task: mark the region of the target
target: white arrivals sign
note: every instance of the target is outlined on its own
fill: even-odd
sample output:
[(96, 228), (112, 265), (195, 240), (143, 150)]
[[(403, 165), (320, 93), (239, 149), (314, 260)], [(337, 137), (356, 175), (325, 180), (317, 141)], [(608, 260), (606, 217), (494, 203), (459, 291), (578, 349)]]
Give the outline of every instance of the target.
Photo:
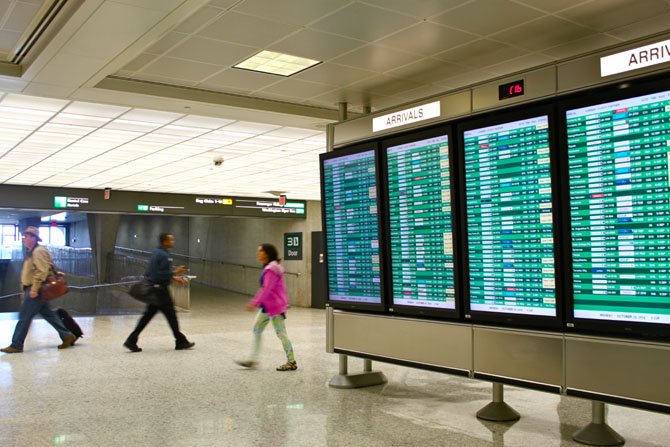
[(670, 62), (670, 40), (648, 45), (638, 48), (629, 50), (601, 58), (601, 77), (612, 75), (650, 66), (667, 62)]
[(392, 128), (433, 118), (440, 116), (440, 102), (437, 101), (416, 107), (396, 112), (386, 115), (374, 118), (373, 119), (372, 130), (375, 132)]

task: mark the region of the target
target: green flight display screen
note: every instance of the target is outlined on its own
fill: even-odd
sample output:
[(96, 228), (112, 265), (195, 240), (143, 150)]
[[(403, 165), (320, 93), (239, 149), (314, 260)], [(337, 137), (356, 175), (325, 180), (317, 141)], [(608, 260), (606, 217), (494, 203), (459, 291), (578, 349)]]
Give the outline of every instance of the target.
[(548, 115), (464, 131), (464, 148), (469, 268), (469, 309), (473, 311), (540, 316), (557, 316), (556, 302), (550, 148)]
[(381, 280), (379, 242), (379, 228), (376, 161), (375, 150), (366, 151), (323, 160), (324, 203), (328, 276), (329, 300), (356, 303), (381, 304)]
[(449, 150), (448, 137), (444, 135), (387, 148), (387, 156), (392, 279), (392, 303), (398, 305), (455, 310), (454, 261)]
[(643, 323), (670, 324), (670, 91), (566, 110), (571, 224), (573, 292), (573, 314), (575, 318)]

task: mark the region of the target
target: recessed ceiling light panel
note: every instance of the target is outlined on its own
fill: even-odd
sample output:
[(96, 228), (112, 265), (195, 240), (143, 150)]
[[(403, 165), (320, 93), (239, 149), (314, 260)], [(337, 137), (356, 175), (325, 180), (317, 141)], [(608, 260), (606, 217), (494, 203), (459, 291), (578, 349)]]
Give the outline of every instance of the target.
[(287, 77), (297, 73), (320, 63), (321, 61), (264, 50), (254, 56), (234, 66), (234, 68), (244, 69), (278, 75)]

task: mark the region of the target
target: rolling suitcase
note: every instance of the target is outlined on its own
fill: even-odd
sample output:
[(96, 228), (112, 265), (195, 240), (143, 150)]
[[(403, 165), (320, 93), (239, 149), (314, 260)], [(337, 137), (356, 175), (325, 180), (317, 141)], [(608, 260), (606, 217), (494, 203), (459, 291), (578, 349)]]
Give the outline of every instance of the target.
[(83, 332), (81, 328), (78, 324), (68, 312), (65, 309), (59, 308), (55, 311), (67, 329), (74, 334), (76, 338), (75, 342), (83, 336)]

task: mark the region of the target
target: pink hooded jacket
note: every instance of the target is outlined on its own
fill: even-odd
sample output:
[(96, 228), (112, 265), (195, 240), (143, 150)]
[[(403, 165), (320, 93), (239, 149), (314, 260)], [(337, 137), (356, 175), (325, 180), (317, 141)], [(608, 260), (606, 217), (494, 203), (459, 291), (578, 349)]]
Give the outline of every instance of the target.
[(250, 303), (256, 307), (262, 307), (267, 314), (271, 316), (278, 315), (286, 311), (288, 305), (288, 301), (284, 277), (285, 268), (275, 260), (266, 265), (262, 273), (261, 280), (261, 287)]

